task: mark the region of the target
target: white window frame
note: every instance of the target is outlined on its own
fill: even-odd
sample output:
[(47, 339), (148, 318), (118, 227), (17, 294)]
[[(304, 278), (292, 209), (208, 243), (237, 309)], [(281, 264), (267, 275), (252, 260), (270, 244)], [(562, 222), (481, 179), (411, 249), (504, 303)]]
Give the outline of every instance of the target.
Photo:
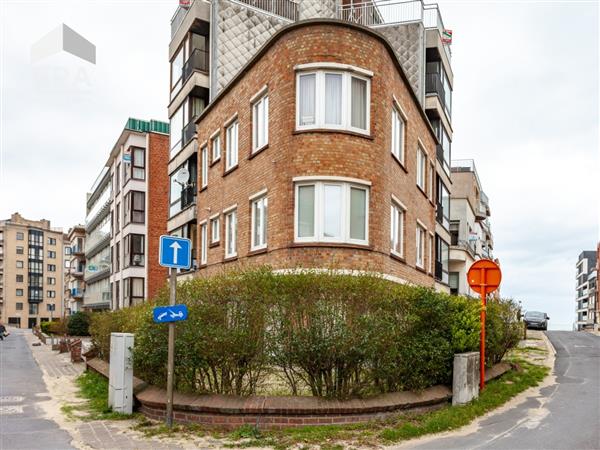
[[(296, 130), (300, 131), (304, 130), (321, 129), (346, 130), (366, 135), (370, 135), (371, 84), (371, 77), (356, 72), (340, 70), (335, 68), (309, 71), (298, 71), (296, 75)], [(331, 74), (342, 75), (341, 123), (342, 124), (329, 124), (325, 123), (325, 74)], [(315, 74), (315, 119), (314, 124), (304, 125), (300, 125), (300, 76)], [(353, 127), (351, 123), (351, 107), (352, 103), (351, 92), (351, 83), (352, 77), (366, 81), (366, 129)]]
[[(391, 205), (390, 235), (390, 250), (392, 254), (400, 257), (404, 257), (404, 234), (405, 228), (406, 208), (404, 207), (398, 202), (393, 199)], [(395, 249), (399, 246), (399, 250)]]
[(415, 265), (421, 269), (425, 269), (425, 244), (427, 232), (426, 228), (422, 226), (419, 222), (417, 222), (416, 229), (416, 242), (415, 261)]
[(207, 221), (200, 222), (200, 241), (201, 245), (200, 256), (200, 265), (207, 265), (208, 247), (208, 238)]
[[(294, 189), (295, 195), (294, 204), (294, 238), (297, 243), (321, 242), (332, 243), (344, 243), (360, 245), (369, 245), (369, 223), (370, 201), (370, 183), (360, 183), (348, 181), (343, 181), (334, 177), (330, 177), (326, 179), (316, 179), (308, 181), (296, 181)], [(341, 236), (338, 238), (324, 236), (324, 185), (333, 185), (342, 187), (342, 207)], [(303, 186), (314, 186), (315, 197), (314, 202), (314, 236), (299, 237), (298, 223), (299, 203), (298, 205), (299, 193), (299, 188)], [(351, 188), (365, 190), (365, 239), (363, 240), (350, 237), (350, 214)]]
[(227, 126), (226, 131), (226, 156), (225, 167), (226, 171), (232, 169), (238, 165), (239, 150), (239, 122), (236, 118), (232, 123)]
[[(251, 208), (251, 251), (258, 250), (267, 248), (268, 236), (267, 237), (268, 227), (268, 199), (266, 195), (263, 195), (252, 199)], [(258, 225), (259, 230), (254, 230), (257, 226), (255, 219), (256, 208), (260, 208), (261, 221)], [(259, 242), (255, 241), (256, 231), (258, 231), (259, 238)], [(260, 238), (264, 235), (264, 241)]]
[[(212, 245), (213, 244), (220, 242), (220, 217), (221, 216), (217, 215), (216, 216), (212, 216), (209, 220), (210, 220), (210, 229), (211, 237), (210, 241)], [(215, 229), (216, 231), (216, 239), (215, 236)]]
[[(391, 122), (392, 120), (391, 129), (391, 153), (401, 164), (405, 164), (405, 148), (407, 124), (406, 116), (402, 111), (397, 103), (395, 101), (392, 108)], [(402, 129), (401, 136), (398, 132), (398, 123)]]
[[(225, 258), (232, 258), (237, 256), (237, 209), (234, 208), (225, 213)], [(233, 244), (233, 250), (231, 253), (229, 250), (231, 240)], [(231, 223), (233, 223), (233, 232), (230, 236), (230, 231)]]
[[(252, 154), (262, 149), (268, 145), (269, 139), (269, 97), (267, 92), (257, 100), (253, 102), (252, 107)], [(259, 130), (262, 126), (263, 130), (263, 141), (259, 141)]]
[(419, 143), (417, 149), (417, 153), (416, 182), (417, 186), (419, 186), (423, 192), (425, 192), (426, 186), (427, 162), (427, 154)]
[(209, 163), (208, 152), (208, 148), (209, 147), (205, 146), (201, 148), (201, 188), (204, 188), (208, 186), (208, 167)]
[[(210, 138), (211, 152), (212, 162), (214, 162), (218, 161), (221, 157), (221, 138), (220, 131), (218, 131)], [(214, 150), (216, 149), (217, 151)]]

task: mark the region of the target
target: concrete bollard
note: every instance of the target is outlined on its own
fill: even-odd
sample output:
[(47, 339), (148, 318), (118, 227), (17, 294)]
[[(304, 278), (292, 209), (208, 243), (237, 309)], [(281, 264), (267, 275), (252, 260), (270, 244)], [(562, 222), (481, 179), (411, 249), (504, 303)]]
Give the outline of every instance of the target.
[(453, 375), (453, 388), (452, 405), (458, 405), (465, 404), (478, 397), (479, 391), (479, 364), (480, 356), (478, 352), (454, 354)]
[(111, 333), (110, 352), (109, 381), (109, 385), (108, 404), (114, 411), (126, 414), (131, 414), (133, 410), (133, 372), (132, 351), (134, 343), (134, 335), (130, 333)]

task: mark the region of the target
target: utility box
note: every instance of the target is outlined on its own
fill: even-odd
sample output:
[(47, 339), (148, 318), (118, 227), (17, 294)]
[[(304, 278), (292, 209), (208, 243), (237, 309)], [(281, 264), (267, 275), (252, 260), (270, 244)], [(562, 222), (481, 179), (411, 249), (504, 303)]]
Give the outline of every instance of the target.
[(480, 356), (478, 352), (454, 354), (453, 373), (453, 386), (452, 405), (458, 405), (465, 404), (478, 397), (479, 391), (479, 380), (480, 382), (479, 368)]
[(127, 414), (132, 414), (133, 408), (133, 368), (132, 353), (134, 342), (134, 335), (130, 333), (111, 333), (110, 350), (109, 384), (108, 405), (116, 412)]

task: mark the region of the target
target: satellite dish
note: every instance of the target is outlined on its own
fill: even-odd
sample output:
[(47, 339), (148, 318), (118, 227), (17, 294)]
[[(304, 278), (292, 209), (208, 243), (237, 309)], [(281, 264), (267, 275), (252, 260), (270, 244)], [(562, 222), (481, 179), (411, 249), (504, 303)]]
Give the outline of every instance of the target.
[(190, 176), (189, 170), (188, 169), (184, 167), (185, 168), (180, 169), (177, 174), (176, 177), (176, 181), (181, 184), (184, 185), (188, 183)]

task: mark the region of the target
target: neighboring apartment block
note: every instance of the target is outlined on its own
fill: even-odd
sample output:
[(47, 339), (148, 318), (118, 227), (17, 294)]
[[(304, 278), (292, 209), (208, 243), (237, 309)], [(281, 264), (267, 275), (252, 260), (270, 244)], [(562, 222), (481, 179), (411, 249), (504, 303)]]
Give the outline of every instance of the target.
[(163, 122), (129, 119), (111, 152), (104, 167), (87, 197), (87, 208), (85, 246), (85, 278), (86, 288), (84, 296), (83, 307), (90, 310), (117, 309), (140, 303), (153, 296), (164, 283), (167, 275), (166, 269), (158, 267), (158, 244), (160, 235), (165, 234), (168, 205), (167, 193), (168, 189), (167, 165), (169, 154), (169, 125)]
[[(338, 264), (348, 268), (368, 267), (449, 291), (449, 244), (452, 75), (449, 46), (443, 38), (444, 28), (437, 6), (417, 1), (388, 4), (328, 0), (317, 2), (306, 0), (270, 2), (251, 0), (194, 0), (189, 7), (180, 7), (173, 18), (169, 52), (171, 71), (169, 115), (171, 127), (169, 233), (193, 239), (195, 267), (220, 265), (225, 261), (269, 252), (251, 261), (262, 262), (287, 258), (286, 266)], [(307, 50), (308, 41), (298, 36), (304, 31), (311, 35), (312, 53)], [(376, 46), (372, 52), (363, 45), (354, 45), (355, 38)], [(304, 19), (321, 19), (309, 25)], [(232, 232), (240, 233), (234, 244)], [(243, 205), (239, 196), (248, 194)], [(303, 217), (312, 208), (312, 217)], [(247, 199), (255, 194), (257, 201)]]
[(576, 330), (591, 329), (597, 329), (599, 316), (598, 315), (597, 295), (598, 255), (597, 251), (594, 250), (590, 251), (583, 251), (579, 256), (576, 266)]
[(10, 219), (0, 220), (0, 321), (14, 327), (31, 328), (38, 325), (42, 322), (60, 318), (63, 314), (63, 271), (64, 265), (63, 234), (62, 229), (51, 227), (50, 221), (43, 219), (38, 221), (25, 219), (18, 213), (13, 213)]
[(451, 242), (449, 262), (451, 292), (456, 294), (478, 296), (467, 284), (467, 273), (471, 265), (477, 260), (484, 258), (493, 260), (493, 238), (489, 218), (491, 214), (488, 199), (484, 192), (473, 160), (453, 160), (452, 165), (452, 188), (450, 214), (450, 225)]
[(85, 253), (85, 229), (84, 225), (76, 225), (70, 229), (66, 235), (65, 242), (65, 256), (66, 262), (65, 285), (65, 316), (82, 310), (85, 287), (84, 274), (86, 266)]

